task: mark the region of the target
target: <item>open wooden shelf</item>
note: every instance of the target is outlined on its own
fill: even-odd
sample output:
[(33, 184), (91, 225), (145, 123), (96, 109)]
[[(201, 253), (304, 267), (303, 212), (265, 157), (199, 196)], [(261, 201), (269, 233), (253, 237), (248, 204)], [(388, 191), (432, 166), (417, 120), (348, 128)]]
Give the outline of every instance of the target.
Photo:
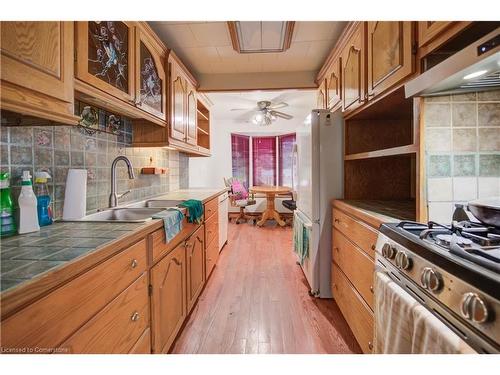
[(209, 135), (208, 131), (205, 130), (199, 127), (197, 128), (199, 129), (197, 129), (199, 133), (206, 134), (204, 135)]
[(345, 160), (357, 160), (362, 159), (375, 158), (387, 156), (392, 156), (408, 154), (414, 153), (418, 152), (418, 146), (414, 144), (409, 145), (401, 146), (372, 151), (364, 152), (353, 154), (345, 155)]
[(199, 117), (201, 117), (208, 121), (209, 119), (205, 113), (204, 113), (199, 109), (197, 109), (198, 118)]

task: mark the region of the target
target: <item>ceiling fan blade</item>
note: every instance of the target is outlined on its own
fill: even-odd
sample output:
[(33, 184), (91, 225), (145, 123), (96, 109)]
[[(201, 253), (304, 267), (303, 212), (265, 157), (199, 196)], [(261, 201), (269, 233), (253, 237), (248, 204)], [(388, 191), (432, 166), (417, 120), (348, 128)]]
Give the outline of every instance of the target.
[(269, 109), (275, 110), (273, 109), (278, 109), (286, 107), (288, 107), (288, 104), (284, 102), (281, 102), (274, 104), (269, 107)]
[(241, 111), (246, 110), (244, 111), (253, 110), (252, 108), (233, 108), (229, 110), (232, 111)]
[(293, 118), (293, 116), (282, 112), (271, 110), (273, 111), (270, 111), (271, 114), (281, 118), (286, 119), (288, 120)]

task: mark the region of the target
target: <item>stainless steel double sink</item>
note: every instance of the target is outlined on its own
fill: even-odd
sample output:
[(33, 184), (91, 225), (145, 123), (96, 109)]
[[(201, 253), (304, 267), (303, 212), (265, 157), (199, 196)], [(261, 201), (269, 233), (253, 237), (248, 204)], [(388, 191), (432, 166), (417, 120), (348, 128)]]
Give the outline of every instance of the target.
[(112, 222), (135, 223), (145, 222), (151, 220), (152, 216), (168, 208), (172, 208), (183, 202), (182, 200), (172, 200), (150, 199), (125, 206), (108, 209), (91, 214), (79, 219), (68, 221), (89, 222)]

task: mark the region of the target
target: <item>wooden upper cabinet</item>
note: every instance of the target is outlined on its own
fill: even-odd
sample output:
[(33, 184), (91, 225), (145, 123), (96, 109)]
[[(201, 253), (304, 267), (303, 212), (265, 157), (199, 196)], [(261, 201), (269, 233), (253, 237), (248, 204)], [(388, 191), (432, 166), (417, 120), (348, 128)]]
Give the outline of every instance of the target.
[(454, 23), (450, 21), (418, 21), (418, 46), (421, 47), (427, 44), (435, 38)]
[(171, 78), (171, 107), (170, 137), (181, 141), (185, 141), (186, 135), (186, 125), (185, 121), (186, 101), (187, 90), (186, 85), (186, 81), (182, 74), (180, 68), (174, 59), (170, 59), (169, 62)]
[(364, 42), (364, 23), (359, 23), (343, 49), (341, 55), (342, 77), (342, 105), (343, 111), (351, 111), (360, 106), (364, 103), (365, 89), (365, 60), (364, 55), (365, 51)]
[(187, 315), (186, 302), (186, 259), (184, 243), (182, 243), (171, 252), (151, 269), (152, 299), (151, 303), (153, 338), (153, 353), (167, 353), (170, 347), (181, 327)]
[(116, 21), (83, 21), (76, 23), (76, 78), (115, 97), (135, 104), (134, 76), (135, 50), (135, 23)]
[(73, 70), (74, 30), (72, 22), (12, 22), (2, 21), (1, 25), (0, 60), (0, 75), (2, 82), (1, 107), (3, 109), (69, 124), (77, 122), (77, 118), (73, 115)]
[(158, 45), (154, 39), (150, 37), (144, 32), (137, 28), (136, 35), (136, 71), (135, 75), (136, 79), (136, 95), (136, 105), (143, 110), (163, 120), (167, 119), (167, 81), (164, 67), (165, 65), (165, 53), (162, 46)]
[(341, 63), (340, 58), (334, 60), (330, 68), (327, 73), (326, 78), (326, 87), (327, 107), (330, 111), (334, 108), (340, 103), (342, 99), (341, 80)]
[(205, 277), (205, 271), (204, 267), (205, 263), (204, 236), (204, 228), (202, 225), (186, 242), (187, 275), (187, 304), (188, 312), (190, 311), (197, 299), (204, 285)]
[(323, 79), (320, 83), (320, 85), (317, 91), (317, 99), (316, 108), (319, 109), (325, 109), (326, 105), (325, 85), (325, 81)]
[(187, 121), (186, 138), (186, 142), (193, 145), (197, 145), (197, 101), (196, 90), (189, 84), (187, 95)]
[(414, 72), (414, 60), (412, 52), (413, 35), (412, 30), (412, 22), (408, 21), (375, 21), (373, 22), (367, 22), (367, 54), (368, 58), (367, 63), (368, 70), (367, 74), (368, 92), (368, 100), (372, 99), (376, 96), (404, 79)]

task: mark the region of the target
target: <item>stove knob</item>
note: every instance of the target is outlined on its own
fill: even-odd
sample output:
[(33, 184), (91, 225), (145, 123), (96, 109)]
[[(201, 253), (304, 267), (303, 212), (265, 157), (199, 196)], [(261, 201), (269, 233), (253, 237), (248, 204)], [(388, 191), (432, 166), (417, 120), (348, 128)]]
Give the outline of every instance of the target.
[(401, 251), (396, 254), (395, 262), (396, 260), (396, 265), (400, 268), (404, 270), (406, 270), (410, 269), (412, 265), (412, 261), (410, 257), (403, 251)]
[(435, 292), (439, 291), (442, 287), (443, 285), (443, 281), (441, 275), (433, 269), (429, 267), (425, 267), (422, 271), (421, 276), (421, 285), (425, 288), (434, 292)]
[(396, 254), (396, 249), (388, 243), (385, 243), (382, 248), (382, 254), (385, 258), (389, 259), (393, 259)]
[(483, 299), (479, 295), (475, 293), (469, 292), (464, 295), (461, 302), (461, 312), (463, 317), (475, 323), (483, 323), (487, 321), (489, 316), (489, 311), (487, 306)]

